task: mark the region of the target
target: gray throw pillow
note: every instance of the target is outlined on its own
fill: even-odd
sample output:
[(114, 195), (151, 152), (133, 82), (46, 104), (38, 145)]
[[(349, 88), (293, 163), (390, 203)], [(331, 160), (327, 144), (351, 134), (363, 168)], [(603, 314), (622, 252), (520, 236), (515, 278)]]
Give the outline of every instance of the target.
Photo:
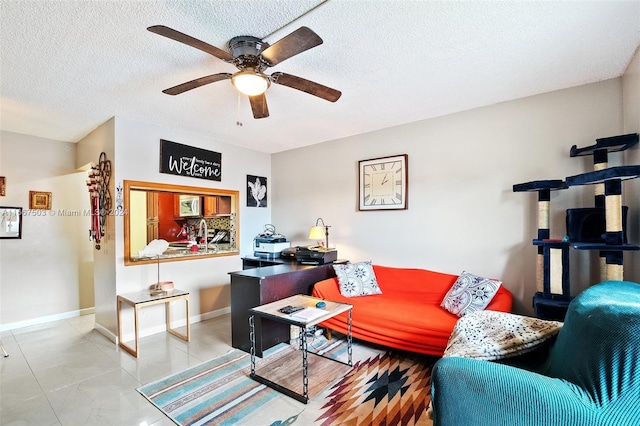
[(333, 266), (339, 282), (341, 294), (346, 297), (353, 297), (378, 294), (382, 294), (377, 282), (371, 261), (364, 261), (357, 263), (335, 264)]
[(446, 295), (441, 303), (441, 307), (454, 314), (460, 317), (471, 312), (484, 310), (496, 294), (502, 282), (485, 278), (463, 271)]

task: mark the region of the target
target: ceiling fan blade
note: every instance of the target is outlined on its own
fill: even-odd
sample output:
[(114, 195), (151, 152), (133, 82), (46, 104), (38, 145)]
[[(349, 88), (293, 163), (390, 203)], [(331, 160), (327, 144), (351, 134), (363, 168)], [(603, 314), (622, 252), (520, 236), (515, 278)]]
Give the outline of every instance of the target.
[(234, 58), (230, 53), (195, 38), (170, 28), (162, 25), (157, 25), (146, 28), (151, 32), (158, 34), (193, 47), (210, 54), (224, 61), (232, 62)]
[(253, 115), (255, 119), (265, 118), (269, 116), (269, 114), (265, 93), (255, 96), (249, 96), (250, 103), (252, 108)]
[(288, 74), (279, 72), (275, 72), (270, 76), (271, 80), (275, 83), (293, 88), (310, 94), (321, 98), (331, 102), (336, 102), (340, 97), (342, 93), (339, 91), (303, 78)]
[(323, 43), (323, 41), (317, 34), (307, 27), (304, 26), (291, 33), (281, 39), (263, 51), (260, 55), (272, 66), (273, 66), (291, 57)]
[(190, 90), (212, 83), (223, 80), (230, 79), (233, 74), (225, 73), (217, 73), (219, 74), (214, 74), (183, 83), (179, 85), (163, 90), (163, 94), (164, 93), (171, 95), (177, 95)]

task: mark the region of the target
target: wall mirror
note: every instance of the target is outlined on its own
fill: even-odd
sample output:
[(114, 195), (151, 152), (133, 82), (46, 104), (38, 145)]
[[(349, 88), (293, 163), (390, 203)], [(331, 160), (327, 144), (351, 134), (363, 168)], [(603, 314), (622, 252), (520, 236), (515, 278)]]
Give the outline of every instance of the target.
[(0, 239), (21, 239), (22, 223), (22, 208), (18, 207), (0, 207)]
[[(239, 254), (239, 240), (238, 236), (239, 224), (239, 191), (134, 181), (123, 181), (123, 207), (128, 214), (124, 214), (124, 246), (125, 265), (132, 265), (161, 262), (187, 260), (205, 257), (227, 256)], [(150, 257), (141, 252), (153, 239), (162, 239), (169, 242), (169, 247), (162, 255)]]

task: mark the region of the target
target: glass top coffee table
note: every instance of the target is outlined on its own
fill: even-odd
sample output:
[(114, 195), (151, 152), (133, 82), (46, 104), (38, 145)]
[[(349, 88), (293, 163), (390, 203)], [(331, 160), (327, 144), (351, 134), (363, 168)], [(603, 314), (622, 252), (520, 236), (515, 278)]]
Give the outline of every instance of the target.
[[(251, 378), (299, 401), (307, 403), (311, 397), (323, 390), (327, 386), (350, 370), (352, 366), (352, 336), (351, 332), (352, 316), (352, 305), (324, 300), (304, 295), (297, 295), (250, 309), (249, 321), (251, 345)], [(254, 319), (255, 315), (261, 317), (299, 327), (299, 351), (294, 351), (278, 359), (277, 363), (267, 364), (256, 370), (255, 331)], [(323, 321), (343, 313), (347, 314), (348, 331), (346, 336), (348, 361), (344, 362), (308, 350), (307, 337), (307, 330)], [(280, 309), (287, 306), (301, 307), (306, 309), (290, 314), (281, 313)], [(321, 308), (316, 308), (316, 304), (321, 301), (327, 305)], [(309, 384), (309, 373), (313, 373), (313, 384)], [(268, 374), (270, 378), (264, 377)]]

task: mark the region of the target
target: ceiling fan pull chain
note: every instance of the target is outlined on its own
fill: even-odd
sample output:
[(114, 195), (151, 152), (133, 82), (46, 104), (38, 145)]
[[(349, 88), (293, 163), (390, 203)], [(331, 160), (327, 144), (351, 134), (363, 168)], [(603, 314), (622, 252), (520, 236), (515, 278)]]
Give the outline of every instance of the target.
[(237, 126), (242, 127), (243, 125), (243, 124), (240, 120), (240, 107), (241, 99), (240, 94), (237, 94), (237, 109), (236, 114), (237, 118), (236, 123)]

